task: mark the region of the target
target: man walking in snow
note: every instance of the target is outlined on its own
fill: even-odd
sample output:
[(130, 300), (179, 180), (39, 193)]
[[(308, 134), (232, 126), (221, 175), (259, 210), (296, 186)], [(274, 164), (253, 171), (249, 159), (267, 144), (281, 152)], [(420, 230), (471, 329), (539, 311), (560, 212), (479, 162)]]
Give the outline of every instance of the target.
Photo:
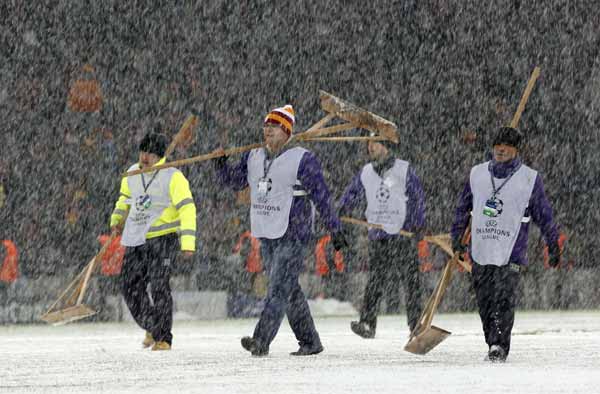
[(299, 343), (299, 349), (291, 354), (297, 356), (317, 354), (324, 351), (304, 294), (298, 281), (308, 250), (308, 242), (312, 235), (312, 223), (315, 206), (331, 232), (335, 249), (340, 250), (345, 244), (339, 221), (332, 208), (329, 192), (324, 180), (320, 164), (313, 153), (301, 147), (287, 147), (286, 144), (292, 135), (296, 116), (291, 105), (271, 110), (266, 116), (263, 129), (266, 148), (255, 149), (243, 155), (240, 162), (234, 166), (228, 166), (226, 156), (216, 160), (217, 172), (222, 183), (236, 190), (250, 187), (251, 205), (250, 212), (252, 236), (261, 240), (261, 253), (264, 264), (269, 273), (269, 282), (265, 305), (252, 337), (244, 337), (241, 341), (242, 346), (254, 356), (266, 356), (286, 313), (291, 327)]
[[(127, 218), (123, 229), (121, 242), (126, 248), (121, 276), (123, 296), (132, 315), (137, 324), (147, 332), (143, 343), (144, 348), (152, 346), (152, 350), (170, 350), (172, 343), (173, 302), (169, 282), (173, 264), (177, 255), (177, 249), (181, 250), (184, 258), (189, 259), (194, 255), (196, 236), (196, 209), (188, 181), (180, 171), (174, 168), (168, 168), (163, 170), (122, 178), (120, 194), (111, 217), (110, 224), (113, 231), (121, 232), (121, 221), (127, 213)], [(151, 168), (165, 163), (165, 152), (167, 148), (167, 137), (159, 133), (148, 133), (141, 142), (139, 148), (139, 162), (130, 167), (128, 171)], [(151, 297), (147, 292), (150, 284)]]
[[(398, 159), (390, 151), (392, 142), (384, 141), (368, 141), (368, 151), (371, 161), (362, 168), (346, 189), (339, 203), (339, 216), (349, 213), (359, 202), (366, 202), (365, 216), (369, 223), (383, 226), (383, 229), (369, 229), (369, 276), (360, 313), (360, 320), (351, 322), (351, 331), (364, 338), (374, 338), (376, 331), (378, 310), (383, 293), (394, 293), (392, 286), (399, 286), (392, 279), (397, 276), (404, 282), (408, 325), (411, 331), (415, 328), (422, 311), (422, 289), (417, 252), (417, 243), (421, 240), (425, 222), (425, 211), (424, 194), (421, 182), (408, 162)], [(400, 235), (400, 230), (415, 232), (414, 238), (407, 238)]]
[(509, 354), (516, 299), (516, 292), (522, 268), (528, 263), (526, 254), (529, 222), (531, 220), (538, 225), (549, 249), (551, 266), (557, 267), (560, 261), (559, 232), (553, 220), (552, 209), (545, 195), (542, 179), (538, 172), (523, 164), (518, 154), (523, 137), (517, 129), (503, 126), (496, 134), (493, 141), (493, 160), (472, 167), (469, 178), (460, 196), (451, 232), (454, 252), (465, 253), (465, 248), (460, 241), (471, 217), (471, 232), (470, 255), (473, 262), (472, 278), (485, 338), (489, 350), (485, 359), (494, 362), (504, 362)]

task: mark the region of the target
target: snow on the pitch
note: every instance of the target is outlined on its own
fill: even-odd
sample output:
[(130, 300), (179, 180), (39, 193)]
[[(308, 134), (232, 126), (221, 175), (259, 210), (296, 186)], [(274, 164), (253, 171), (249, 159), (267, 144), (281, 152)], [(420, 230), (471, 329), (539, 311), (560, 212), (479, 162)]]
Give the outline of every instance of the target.
[(108, 324), (74, 324), (60, 327), (38, 326), (0, 327), (0, 392), (80, 393), (89, 392), (167, 393), (180, 392), (213, 393), (362, 393), (555, 393), (591, 393), (600, 392), (600, 312), (524, 313), (517, 312), (512, 349), (507, 364), (493, 365), (483, 361), (485, 350), (478, 318), (475, 314), (438, 315), (433, 323), (454, 333), (427, 356), (415, 356), (401, 350), (406, 340), (405, 316), (384, 316), (379, 321), (377, 339), (363, 340), (350, 332), (348, 323), (356, 316), (315, 318), (326, 351), (318, 356), (297, 358), (287, 355), (298, 347), (286, 321), (266, 358), (253, 358), (239, 346), (239, 337), (251, 334), (256, 319), (212, 321), (176, 322), (174, 329), (174, 349), (170, 352), (153, 352), (139, 348), (144, 333), (132, 323)]

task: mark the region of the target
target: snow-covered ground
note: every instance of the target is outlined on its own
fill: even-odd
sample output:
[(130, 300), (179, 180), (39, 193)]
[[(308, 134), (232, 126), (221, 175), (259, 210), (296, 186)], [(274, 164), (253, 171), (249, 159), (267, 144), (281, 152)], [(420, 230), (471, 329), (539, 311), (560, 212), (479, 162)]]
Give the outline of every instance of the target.
[(482, 361), (486, 351), (476, 314), (450, 314), (437, 316), (434, 324), (454, 333), (427, 356), (416, 356), (402, 351), (407, 335), (404, 316), (381, 317), (377, 339), (363, 340), (349, 331), (350, 317), (319, 317), (315, 319), (326, 351), (320, 355), (300, 358), (287, 355), (298, 347), (285, 320), (267, 358), (253, 358), (239, 346), (239, 338), (251, 333), (256, 320), (175, 322), (172, 352), (152, 352), (139, 347), (144, 333), (132, 323), (106, 324), (74, 324), (58, 327), (40, 325), (0, 327), (0, 392), (82, 393), (86, 392), (203, 393), (378, 393), (600, 393), (600, 312), (530, 312), (517, 314), (511, 353), (507, 364), (492, 364)]

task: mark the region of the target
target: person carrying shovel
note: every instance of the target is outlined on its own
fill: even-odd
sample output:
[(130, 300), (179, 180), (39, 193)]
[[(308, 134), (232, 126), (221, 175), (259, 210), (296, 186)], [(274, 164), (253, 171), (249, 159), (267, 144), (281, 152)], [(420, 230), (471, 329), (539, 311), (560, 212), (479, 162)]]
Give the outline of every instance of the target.
[[(265, 305), (252, 336), (241, 338), (241, 346), (255, 356), (266, 356), (285, 314), (299, 343), (299, 349), (291, 354), (295, 356), (316, 355), (324, 350), (310, 312), (307, 301), (298, 281), (308, 250), (308, 242), (312, 235), (312, 224), (315, 206), (332, 235), (334, 248), (339, 250), (347, 245), (345, 239), (340, 230), (340, 222), (332, 207), (330, 194), (324, 179), (320, 163), (312, 152), (298, 146), (292, 147), (287, 144), (293, 137), (295, 114), (291, 105), (271, 110), (264, 119), (263, 130), (266, 147), (257, 148), (243, 154), (240, 162), (233, 166), (228, 165), (226, 155), (214, 161), (221, 183), (238, 191), (250, 186), (250, 214), (252, 235), (261, 240), (261, 254), (265, 268), (270, 275)], [(225, 153), (220, 148), (217, 152)]]
[(522, 268), (527, 265), (526, 253), (529, 223), (530, 219), (538, 225), (549, 249), (549, 264), (555, 268), (560, 264), (559, 231), (554, 221), (552, 209), (544, 191), (542, 179), (538, 172), (525, 165), (519, 156), (523, 138), (520, 131), (512, 127), (501, 127), (493, 139), (493, 159), (473, 167), (459, 199), (451, 232), (454, 253), (464, 253), (467, 249), (460, 240), (471, 219), (471, 231), (470, 254), (472, 262), (472, 279), (485, 339), (489, 349), (485, 359), (494, 362), (505, 362), (510, 350), (511, 334), (514, 321), (517, 288)]
[[(365, 216), (369, 224), (378, 225), (383, 228), (371, 228), (368, 233), (369, 241), (369, 276), (360, 313), (360, 320), (351, 322), (351, 331), (364, 338), (372, 338), (376, 335), (377, 316), (380, 300), (385, 292), (392, 292), (390, 286), (398, 286), (393, 280), (394, 275), (400, 277), (405, 286), (408, 327), (412, 332), (416, 326), (422, 311), (421, 297), (423, 291), (419, 271), (417, 244), (422, 238), (425, 225), (425, 210), (424, 193), (420, 180), (408, 162), (396, 158), (390, 151), (390, 141), (369, 141), (367, 150), (372, 161), (365, 165), (349, 184), (340, 200), (338, 211), (340, 216), (348, 213), (361, 202), (366, 202)], [(412, 231), (415, 235), (410, 239), (399, 234), (401, 230)]]
[[(121, 182), (120, 195), (110, 219), (110, 224), (113, 231), (122, 232), (121, 244), (126, 248), (121, 276), (124, 299), (136, 323), (147, 332), (142, 344), (144, 348), (152, 346), (152, 350), (171, 350), (172, 341), (173, 303), (169, 281), (172, 270), (179, 248), (185, 259), (191, 259), (196, 249), (196, 207), (187, 180), (183, 174), (174, 167), (123, 178)], [(161, 133), (149, 132), (142, 140), (139, 146), (139, 162), (130, 167), (129, 171), (151, 168), (166, 162), (167, 137)], [(126, 220), (122, 229), (121, 223), (126, 214)], [(151, 297), (148, 293), (148, 283), (150, 287)]]

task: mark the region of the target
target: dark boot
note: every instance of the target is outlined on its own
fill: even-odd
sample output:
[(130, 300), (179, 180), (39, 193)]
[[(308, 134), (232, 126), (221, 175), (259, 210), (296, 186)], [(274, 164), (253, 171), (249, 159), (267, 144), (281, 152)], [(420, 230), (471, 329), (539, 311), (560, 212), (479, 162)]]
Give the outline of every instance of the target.
[(268, 348), (260, 345), (254, 338), (250, 337), (243, 337), (241, 340), (241, 344), (243, 348), (250, 352), (253, 356), (260, 357), (267, 356), (269, 352)]
[(366, 339), (370, 339), (375, 337), (376, 330), (374, 325), (367, 324), (366, 322), (360, 321), (351, 321), (351, 330), (356, 334)]
[(488, 354), (488, 358), (490, 362), (495, 363), (502, 363), (506, 361), (507, 355), (505, 349), (498, 345), (491, 345)]
[(300, 345), (299, 349), (295, 352), (290, 353), (290, 355), (295, 356), (302, 356), (315, 355), (321, 353), (324, 349), (321, 343), (319, 342), (316, 344), (308, 345), (304, 344), (300, 344)]

